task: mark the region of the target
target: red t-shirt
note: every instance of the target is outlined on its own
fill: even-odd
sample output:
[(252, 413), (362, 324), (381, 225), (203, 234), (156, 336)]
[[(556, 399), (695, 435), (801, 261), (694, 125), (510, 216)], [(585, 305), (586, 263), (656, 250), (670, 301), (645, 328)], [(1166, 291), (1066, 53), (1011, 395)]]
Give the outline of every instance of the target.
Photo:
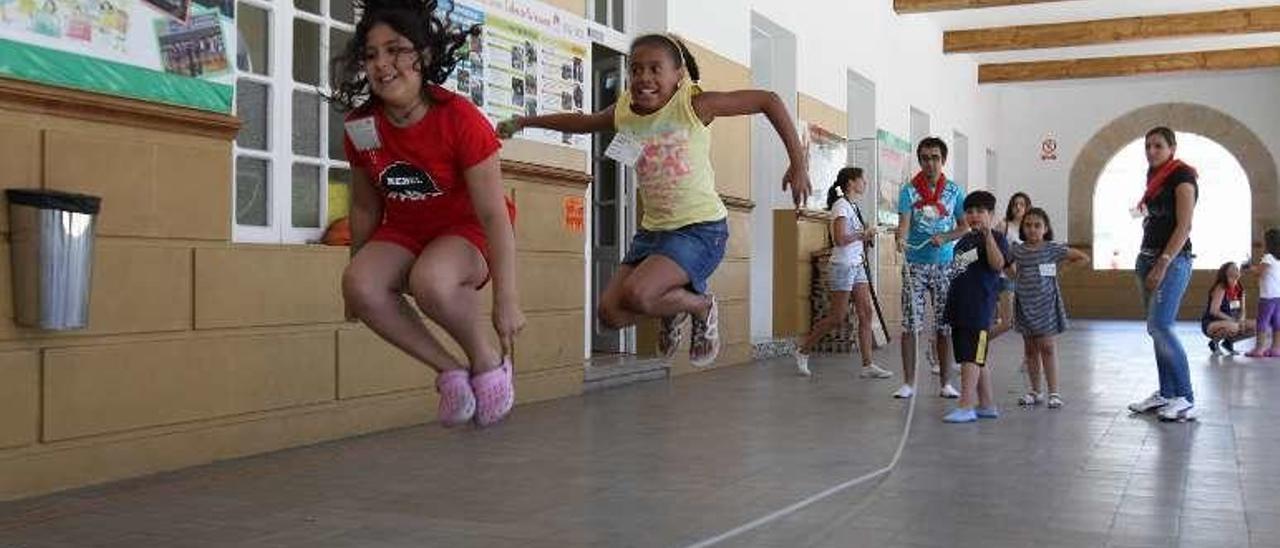
[[(428, 91), (431, 102), (429, 110), (421, 120), (409, 127), (396, 127), (386, 117), (380, 104), (357, 109), (345, 117), (348, 123), (372, 117), (377, 140), (367, 137), (355, 139), (363, 146), (357, 147), (349, 124), (344, 133), (345, 153), (353, 168), (362, 169), (384, 198), (384, 224), (409, 230), (415, 234), (435, 234), (457, 225), (470, 224), (479, 225), (463, 172), (486, 159), (500, 149), (501, 144), (493, 128), (483, 114), (468, 100), (437, 86), (429, 86)], [(508, 199), (508, 210), (514, 208)]]

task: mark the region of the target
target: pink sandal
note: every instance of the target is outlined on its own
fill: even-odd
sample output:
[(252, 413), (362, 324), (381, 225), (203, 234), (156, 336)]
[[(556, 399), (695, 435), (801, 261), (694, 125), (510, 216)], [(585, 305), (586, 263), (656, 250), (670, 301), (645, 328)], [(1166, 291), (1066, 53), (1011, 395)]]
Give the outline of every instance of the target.
[(512, 364), (509, 357), (505, 357), (501, 366), (496, 369), (483, 373), (471, 378), (470, 383), (476, 398), (476, 405), (475, 422), (482, 427), (488, 426), (498, 423), (508, 415), (514, 404), (514, 394)]
[(448, 428), (467, 423), (475, 416), (477, 407), (476, 398), (468, 381), (468, 371), (461, 369), (452, 369), (440, 373), (436, 380), (436, 389), (440, 396), (438, 406), (438, 419), (442, 426)]
[(1255, 358), (1264, 358), (1272, 356), (1269, 350), (1263, 350), (1258, 348), (1254, 348), (1245, 354), (1246, 357)]

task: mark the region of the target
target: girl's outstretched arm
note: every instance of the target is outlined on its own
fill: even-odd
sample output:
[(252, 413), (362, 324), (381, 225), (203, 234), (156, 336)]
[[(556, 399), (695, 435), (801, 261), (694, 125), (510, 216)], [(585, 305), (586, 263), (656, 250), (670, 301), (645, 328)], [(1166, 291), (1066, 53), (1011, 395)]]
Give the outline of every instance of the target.
[(717, 117), (747, 115), (762, 113), (766, 116), (783, 142), (790, 160), (790, 165), (783, 179), (782, 186), (784, 190), (790, 190), (794, 203), (799, 209), (812, 191), (807, 170), (807, 159), (798, 134), (784, 103), (775, 92), (760, 90), (741, 90), (729, 92), (704, 92), (695, 96), (693, 100), (694, 109), (701, 120), (708, 125)]
[(521, 130), (528, 127), (548, 129), (568, 133), (590, 133), (611, 130), (613, 129), (614, 106), (612, 105), (600, 111), (592, 114), (562, 113), (531, 117), (517, 116), (501, 122), (497, 126), (497, 132), (502, 139), (509, 139)]

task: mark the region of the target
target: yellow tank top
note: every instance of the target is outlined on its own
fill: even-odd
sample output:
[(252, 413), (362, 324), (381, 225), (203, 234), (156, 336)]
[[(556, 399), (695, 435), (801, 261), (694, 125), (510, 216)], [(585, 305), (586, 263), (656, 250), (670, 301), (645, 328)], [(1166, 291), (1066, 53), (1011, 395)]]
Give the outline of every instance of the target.
[(634, 137), (644, 148), (636, 165), (639, 193), (643, 208), (641, 226), (645, 230), (666, 231), (697, 223), (722, 220), (728, 213), (716, 190), (710, 154), (711, 131), (698, 117), (692, 105), (692, 98), (703, 91), (686, 77), (672, 98), (658, 111), (648, 115), (639, 115), (632, 111), (630, 91), (625, 91), (615, 104), (614, 123), (616, 130)]

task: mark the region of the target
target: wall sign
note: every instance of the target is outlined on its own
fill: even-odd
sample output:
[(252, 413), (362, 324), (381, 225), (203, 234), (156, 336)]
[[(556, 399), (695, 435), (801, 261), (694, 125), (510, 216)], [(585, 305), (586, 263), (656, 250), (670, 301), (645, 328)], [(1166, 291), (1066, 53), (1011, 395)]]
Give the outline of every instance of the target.
[(567, 232), (578, 234), (582, 234), (585, 230), (585, 201), (583, 197), (575, 196), (568, 196), (563, 199), (563, 226)]
[(1047, 135), (1042, 141), (1040, 147), (1040, 157), (1042, 161), (1052, 161), (1057, 160), (1058, 156), (1057, 155), (1058, 143), (1052, 135)]
[[(517, 115), (533, 116), (569, 112), (582, 113), (591, 106), (591, 86), (586, 73), (591, 70), (591, 40), (588, 33), (589, 21), (541, 2), (526, 0), (447, 0), (440, 3), (439, 9), (450, 15), (452, 21), (463, 27), (482, 25), (482, 34), (470, 40), (459, 63), (445, 86), (472, 100), (494, 124)], [(591, 135), (576, 135), (529, 127), (519, 134), (520, 138), (571, 147), (590, 153)]]
[(232, 9), (223, 7), (228, 2), (179, 0), (0, 0), (0, 76), (45, 84), (230, 114), (234, 92), (235, 26)]

